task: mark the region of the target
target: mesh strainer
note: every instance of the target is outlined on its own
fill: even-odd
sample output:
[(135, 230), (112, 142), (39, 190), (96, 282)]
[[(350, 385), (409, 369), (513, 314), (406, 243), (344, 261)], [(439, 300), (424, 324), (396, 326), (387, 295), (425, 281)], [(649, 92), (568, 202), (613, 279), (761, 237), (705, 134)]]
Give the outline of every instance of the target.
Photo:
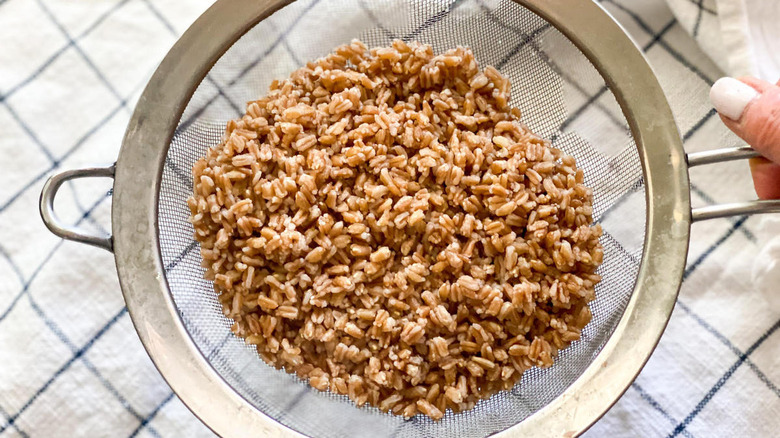
[[(229, 437), (270, 436), (476, 437), (500, 433), (513, 436), (573, 436), (585, 430), (617, 400), (645, 363), (663, 331), (675, 301), (685, 263), (690, 223), (698, 219), (780, 210), (779, 203), (750, 202), (690, 210), (687, 166), (755, 156), (748, 147), (685, 156), (670, 108), (647, 62), (621, 28), (597, 4), (581, 0), (434, 0), (303, 0), (293, 3), (277, 0), (220, 0), (201, 16), (176, 44), (151, 79), (139, 101), (115, 166), (64, 172), (48, 181), (41, 198), (41, 216), (56, 235), (113, 250), (128, 309), (142, 342), (167, 382), (190, 409), (218, 434)], [(493, 65), (512, 80), (512, 105), (522, 108), (525, 123), (578, 160), (594, 193), (594, 215), (604, 228), (602, 277), (592, 309), (594, 316), (580, 340), (561, 353), (553, 368), (529, 370), (515, 388), (478, 403), (475, 409), (434, 422), (419, 416), (407, 421), (369, 407), (357, 408), (344, 397), (316, 391), (295, 377), (268, 367), (242, 340), (232, 336), (210, 283), (204, 279), (186, 203), (192, 189), (190, 170), (196, 159), (220, 141), (226, 121), (242, 113), (243, 102), (264, 94), (271, 79), (286, 77), (293, 69), (357, 37), (371, 46), (386, 46), (395, 38), (431, 44), (438, 53), (458, 45), (471, 46), (481, 66)], [(113, 237), (89, 236), (61, 225), (52, 212), (53, 198), (62, 181), (85, 176), (114, 177)]]

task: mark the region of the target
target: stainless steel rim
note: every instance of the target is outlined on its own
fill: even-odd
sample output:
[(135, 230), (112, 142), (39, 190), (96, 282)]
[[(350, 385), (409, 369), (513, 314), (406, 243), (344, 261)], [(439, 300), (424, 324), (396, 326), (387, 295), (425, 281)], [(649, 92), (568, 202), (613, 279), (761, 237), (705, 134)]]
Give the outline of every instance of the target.
[[(184, 403), (210, 428), (224, 437), (243, 437), (249, 432), (263, 436), (302, 436), (255, 409), (231, 388), (206, 361), (186, 331), (169, 292), (160, 255), (157, 225), (157, 202), (162, 171), (168, 147), (182, 113), (197, 85), (223, 52), (255, 24), (291, 1), (287, 0), (220, 0), (199, 18), (168, 53), (143, 92), (128, 127), (116, 166), (112, 223), (117, 270), (130, 315), (143, 344), (164, 378)], [(669, 106), (650, 66), (619, 25), (595, 3), (578, 0), (514, 0), (551, 22), (587, 55), (605, 79), (624, 110), (638, 148), (645, 174), (647, 211), (647, 228), (644, 252), (634, 292), (613, 335), (588, 369), (565, 393), (526, 420), (502, 432), (500, 436), (572, 436), (581, 433), (605, 413), (633, 381), (657, 344), (674, 306), (685, 264), (691, 219), (687, 169), (681, 141)]]

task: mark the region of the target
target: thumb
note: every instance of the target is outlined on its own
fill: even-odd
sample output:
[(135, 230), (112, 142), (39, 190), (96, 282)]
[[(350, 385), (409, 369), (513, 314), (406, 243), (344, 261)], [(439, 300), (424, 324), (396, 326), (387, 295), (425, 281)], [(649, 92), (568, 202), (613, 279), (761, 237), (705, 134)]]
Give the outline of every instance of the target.
[(780, 86), (751, 77), (743, 77), (738, 80), (726, 77), (715, 82), (710, 92), (710, 97), (724, 124), (766, 158), (753, 158), (750, 163), (757, 195), (763, 199), (780, 199)]
[(780, 86), (765, 81), (750, 77), (744, 77), (737, 79), (726, 77), (718, 80), (711, 88), (710, 97), (715, 108), (719, 113), (724, 123), (735, 133), (765, 157), (776, 163), (780, 163)]

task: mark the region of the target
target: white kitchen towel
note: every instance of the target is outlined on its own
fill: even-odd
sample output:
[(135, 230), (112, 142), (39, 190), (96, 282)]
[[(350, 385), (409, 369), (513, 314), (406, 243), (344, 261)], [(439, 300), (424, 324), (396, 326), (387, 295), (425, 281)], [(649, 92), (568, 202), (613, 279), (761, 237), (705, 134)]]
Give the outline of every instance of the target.
[(730, 76), (750, 75), (772, 82), (780, 81), (780, 1), (772, 0), (667, 0), (672, 10), (682, 25), (696, 40), (707, 54)]
[[(0, 205), (0, 437), (209, 437), (214, 435), (187, 410), (165, 384), (142, 349), (122, 300), (111, 253), (59, 239), (49, 233), (38, 218), (37, 201), (44, 179), (55, 171), (113, 163), (135, 100), (157, 63), (194, 18), (211, 3), (207, 0), (0, 0)], [(773, 437), (780, 428), (780, 308), (772, 307), (753, 280), (755, 257), (775, 257), (758, 234), (760, 219), (740, 217), (694, 224), (688, 264), (678, 303), (660, 344), (640, 376), (611, 411), (588, 432), (588, 436), (647, 437)], [(741, 144), (719, 121), (708, 100), (709, 85), (723, 74), (677, 21), (664, 0), (605, 0), (601, 3), (629, 32), (651, 62), (670, 101), (688, 152)], [(96, 233), (108, 232), (110, 221), (110, 180), (91, 180), (65, 184), (55, 205), (62, 219)], [(754, 196), (745, 162), (697, 168), (691, 172), (693, 203), (700, 205), (748, 199)], [(300, 0), (298, 26), (311, 26), (324, 0)], [(295, 51), (285, 38), (285, 28), (268, 38), (272, 50)], [(599, 117), (599, 108), (581, 112), (588, 117)], [(714, 11), (702, 13), (706, 20), (718, 18)]]
[[(701, 47), (726, 74), (733, 77), (752, 76), (774, 83), (780, 83), (780, 1), (771, 0), (666, 0), (683, 28), (688, 31)], [(766, 243), (754, 261), (752, 279), (755, 288), (772, 309), (780, 309), (780, 222), (776, 217), (768, 216), (760, 219), (755, 231), (757, 238)]]

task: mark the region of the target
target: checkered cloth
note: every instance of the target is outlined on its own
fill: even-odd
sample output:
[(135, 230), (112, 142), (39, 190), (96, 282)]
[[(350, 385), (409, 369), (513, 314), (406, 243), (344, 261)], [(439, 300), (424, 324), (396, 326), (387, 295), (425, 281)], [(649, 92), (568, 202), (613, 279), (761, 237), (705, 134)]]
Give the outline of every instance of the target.
[[(53, 237), (38, 220), (37, 201), (44, 178), (56, 170), (113, 163), (135, 100), (159, 60), (192, 20), (209, 5), (209, 1), (141, 0), (0, 0), (0, 172), (5, 177), (0, 191), (0, 438), (63, 436), (71, 437), (214, 436), (174, 396), (150, 362), (137, 338), (121, 297), (111, 254)], [(662, 341), (643, 372), (615, 407), (589, 432), (589, 436), (729, 436), (775, 436), (780, 428), (780, 307), (771, 307), (752, 280), (753, 262), (771, 233), (780, 234), (780, 221), (741, 217), (696, 224), (693, 229), (690, 256), (679, 301)], [(708, 88), (722, 73), (681, 26), (662, 0), (605, 0), (601, 3), (620, 21), (646, 53), (670, 100), (689, 152), (740, 144), (721, 124), (707, 99)], [(93, 233), (106, 233), (110, 218), (110, 180), (69, 183), (61, 190), (56, 207), (60, 217)], [(698, 205), (754, 198), (745, 162), (692, 170), (693, 202)], [(702, 21), (717, 19), (712, 2), (692, 0)]]
[(763, 0), (666, 0), (680, 24), (687, 30), (702, 48), (725, 72), (734, 77), (746, 75), (754, 76), (775, 83), (780, 77), (780, 52), (777, 48), (780, 37), (780, 2)]

